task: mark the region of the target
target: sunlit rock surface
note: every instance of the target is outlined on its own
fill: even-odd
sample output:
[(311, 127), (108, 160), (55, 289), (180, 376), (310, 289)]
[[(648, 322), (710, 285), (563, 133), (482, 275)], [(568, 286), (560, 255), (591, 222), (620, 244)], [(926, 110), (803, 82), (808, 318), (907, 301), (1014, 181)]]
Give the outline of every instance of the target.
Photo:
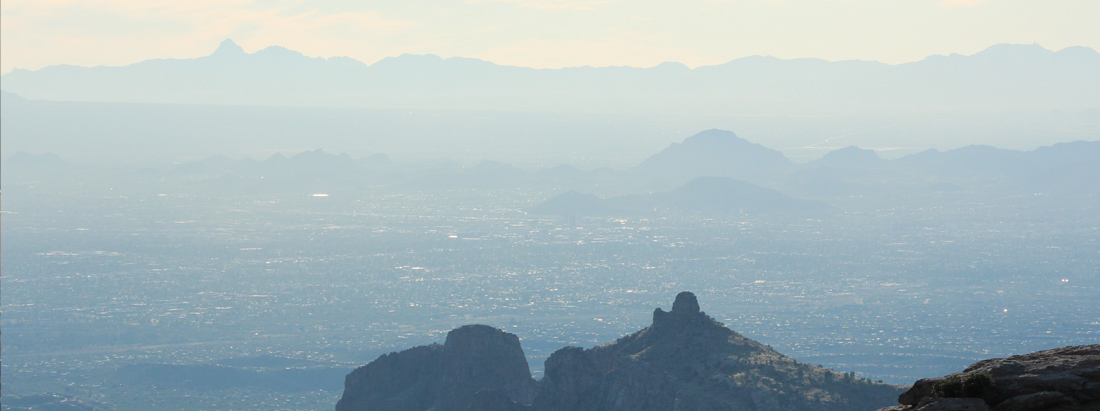
[[(961, 372), (942, 377), (921, 379), (899, 397), (898, 401), (901, 405), (879, 410), (885, 411), (981, 410), (1012, 411), (1030, 411), (1051, 410), (1055, 411), (1100, 410), (1100, 344), (1066, 347), (1004, 358), (984, 360), (976, 363)], [(986, 374), (993, 379), (993, 389), (981, 399), (976, 398), (954, 399), (935, 398), (934, 386), (954, 377), (964, 380), (967, 376)], [(960, 400), (966, 400), (968, 405), (964, 409)]]

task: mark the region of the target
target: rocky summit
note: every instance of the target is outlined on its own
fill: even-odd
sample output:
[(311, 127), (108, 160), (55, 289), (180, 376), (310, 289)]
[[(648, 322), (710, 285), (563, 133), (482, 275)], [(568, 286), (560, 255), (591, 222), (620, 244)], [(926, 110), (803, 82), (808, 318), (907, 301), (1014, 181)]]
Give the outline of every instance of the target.
[(511, 402), (529, 405), (535, 393), (536, 382), (532, 379), (527, 361), (516, 336), (485, 325), (466, 325), (449, 332), (443, 345), (435, 344), (384, 355), (365, 366), (356, 369), (346, 377), (344, 393), (336, 406), (336, 411), (369, 410), (414, 411), (419, 410), (435, 410), (439, 411), (464, 410), (473, 402), (475, 394), (483, 390), (493, 390)]
[(1004, 358), (984, 360), (976, 363), (961, 372), (942, 377), (921, 379), (899, 397), (899, 405), (879, 410), (880, 411), (1063, 411), (1100, 410), (1100, 344), (1066, 347)]
[[(871, 410), (891, 404), (902, 389), (796, 361), (762, 344), (735, 333), (702, 312), (696, 296), (688, 291), (678, 294), (670, 312), (656, 308), (651, 326), (607, 344), (589, 349), (571, 346), (558, 350), (545, 361), (545, 377), (536, 383), (531, 378), (516, 336), (485, 326), (465, 326), (451, 332), (442, 348), (437, 344), (383, 356), (350, 374), (337, 410), (443, 410), (464, 409), (472, 411), (507, 410), (555, 411), (620, 410)], [(474, 330), (482, 337), (472, 344), (463, 330)], [(446, 364), (463, 364), (463, 372), (452, 372)]]

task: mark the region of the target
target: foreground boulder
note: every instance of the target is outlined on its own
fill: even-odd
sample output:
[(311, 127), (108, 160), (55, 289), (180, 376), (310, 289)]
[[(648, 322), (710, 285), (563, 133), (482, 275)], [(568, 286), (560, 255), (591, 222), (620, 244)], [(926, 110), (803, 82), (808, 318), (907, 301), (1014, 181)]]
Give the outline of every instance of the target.
[[(1060, 348), (1004, 358), (984, 360), (972, 365), (962, 372), (942, 377), (918, 380), (911, 388), (899, 396), (900, 405), (880, 410), (900, 411), (967, 410), (1024, 411), (1048, 411), (1100, 410), (1100, 345), (1085, 345)], [(987, 379), (992, 380), (988, 386), (967, 390), (963, 383)]]
[(485, 326), (464, 326), (449, 333), (446, 343), (420, 347), (384, 356), (348, 375), (344, 395), (336, 407), (337, 411), (368, 410), (571, 411), (773, 410), (778, 411), (819, 410), (870, 410), (890, 404), (903, 389), (795, 361), (762, 344), (735, 333), (702, 312), (694, 294), (687, 292), (679, 293), (670, 311), (655, 309), (651, 326), (611, 343), (589, 349), (569, 346), (553, 353), (545, 362), (545, 376), (538, 384), (532, 380), (516, 336)]

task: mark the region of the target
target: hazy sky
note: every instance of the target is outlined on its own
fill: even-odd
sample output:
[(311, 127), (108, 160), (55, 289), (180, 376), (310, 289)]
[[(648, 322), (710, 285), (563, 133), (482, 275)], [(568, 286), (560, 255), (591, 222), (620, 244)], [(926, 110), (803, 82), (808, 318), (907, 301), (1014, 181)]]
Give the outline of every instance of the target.
[(3, 0), (0, 5), (0, 73), (16, 68), (34, 69), (53, 64), (123, 65), (151, 58), (188, 58), (210, 54), (224, 38), (232, 38), (249, 52), (276, 44), (314, 56), (348, 56), (370, 63), (385, 57), (407, 53), (475, 57), (503, 64), (540, 67), (628, 65), (651, 66), (664, 61), (678, 61), (691, 66), (714, 64), (749, 55), (771, 55), (784, 58), (815, 57), (831, 60), (860, 59), (897, 63), (916, 60), (932, 54), (971, 54), (997, 43), (1037, 43), (1054, 50), (1079, 44), (1100, 50), (1100, 0), (540, 0), (404, 0), (400, 1), (216, 0)]

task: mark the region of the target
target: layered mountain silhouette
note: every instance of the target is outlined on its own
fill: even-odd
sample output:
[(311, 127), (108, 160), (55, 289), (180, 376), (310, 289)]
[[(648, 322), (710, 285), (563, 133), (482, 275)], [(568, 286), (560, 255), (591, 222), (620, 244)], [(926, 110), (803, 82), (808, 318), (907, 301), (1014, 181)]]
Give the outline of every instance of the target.
[(642, 177), (657, 184), (666, 183), (680, 183), (698, 177), (728, 177), (740, 179), (766, 179), (787, 173), (793, 169), (793, 164), (782, 153), (737, 137), (732, 131), (711, 129), (696, 134), (686, 139), (681, 143), (674, 143), (660, 152), (646, 159), (631, 171)]
[(588, 349), (570, 346), (557, 351), (546, 360), (544, 378), (537, 382), (531, 380), (517, 336), (483, 325), (464, 326), (449, 333), (445, 344), (418, 347), (385, 356), (349, 374), (337, 410), (547, 410), (638, 411), (661, 410), (867, 410), (891, 404), (902, 390), (898, 387), (881, 384), (796, 361), (729, 329), (702, 312), (694, 293), (679, 293), (670, 311), (655, 309), (651, 326), (607, 344)]
[(1056, 144), (1031, 151), (1010, 150), (988, 146), (970, 146), (945, 151), (929, 150), (892, 160), (881, 160), (868, 151), (855, 148), (846, 148), (834, 151), (782, 178), (773, 187), (795, 196), (838, 204), (833, 201), (872, 201), (885, 200), (889, 205), (913, 205), (934, 197), (939, 200), (968, 198), (993, 204), (1001, 203), (1015, 207), (1028, 207), (1075, 209), (1082, 206), (1095, 210), (1100, 193), (1100, 185), (1095, 184), (1093, 176), (1100, 175), (1100, 141), (1077, 141)]
[(1090, 48), (1072, 47), (1055, 52), (1036, 45), (997, 45), (973, 55), (932, 56), (920, 61), (896, 65), (862, 61), (787, 60), (758, 56), (742, 58), (719, 65), (691, 69), (675, 62), (648, 68), (619, 67), (543, 69), (503, 66), (481, 60), (406, 54), (367, 64), (346, 57), (312, 58), (275, 45), (250, 54), (228, 39), (212, 55), (191, 59), (149, 60), (121, 67), (52, 66), (33, 71), (17, 69), (3, 76), (4, 89), (30, 99), (82, 101), (342, 107), (505, 110), (510, 111), (759, 114), (929, 113), (1076, 110), (1100, 107), (1100, 54)]
[[(287, 155), (277, 154), (261, 160), (235, 159), (221, 155), (164, 168), (144, 171), (143, 175), (177, 182), (183, 190), (195, 193), (217, 191), (227, 193), (356, 191), (371, 186), (401, 191), (535, 189), (558, 194), (528, 209), (531, 213), (547, 215), (590, 216), (639, 215), (670, 212), (703, 214), (828, 213), (838, 209), (856, 211), (875, 207), (916, 206), (929, 201), (972, 201), (1040, 212), (1044, 210), (1097, 210), (1100, 187), (1094, 180), (1100, 173), (1100, 141), (1079, 141), (1055, 144), (1027, 152), (986, 146), (969, 146), (947, 151), (929, 150), (892, 160), (881, 159), (874, 151), (851, 146), (835, 150), (808, 164), (794, 164), (779, 152), (744, 140), (725, 130), (707, 130), (674, 144), (630, 168), (615, 170), (608, 168), (586, 170), (567, 165), (532, 170), (489, 159), (467, 165), (452, 161), (427, 162), (415, 165), (393, 160), (381, 153), (360, 158), (316, 149)], [(61, 173), (73, 173), (77, 166), (51, 153), (37, 155), (17, 151), (2, 161), (5, 182), (46, 183)], [(80, 165), (81, 174), (91, 178), (95, 169)]]
[(660, 213), (668, 211), (713, 214), (750, 213), (828, 213), (835, 209), (821, 202), (792, 198), (777, 191), (726, 177), (699, 177), (671, 191), (648, 194), (619, 196), (605, 199), (589, 194), (583, 194), (573, 191), (551, 198), (534, 207), (531, 211), (536, 214), (597, 216)]

